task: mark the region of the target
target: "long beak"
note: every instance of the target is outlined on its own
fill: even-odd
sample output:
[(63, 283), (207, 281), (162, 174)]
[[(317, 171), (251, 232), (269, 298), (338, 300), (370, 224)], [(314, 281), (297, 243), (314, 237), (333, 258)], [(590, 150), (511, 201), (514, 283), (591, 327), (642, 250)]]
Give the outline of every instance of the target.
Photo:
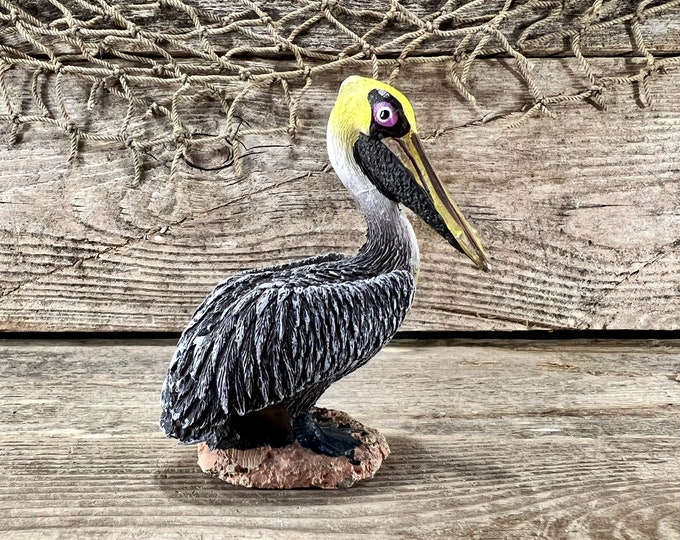
[(449, 195), (434, 171), (424, 152), (420, 141), (416, 133), (411, 132), (400, 138), (386, 138), (382, 140), (410, 171), (418, 184), (429, 195), (436, 211), (441, 217), (445, 223), (446, 227), (453, 236), (464, 253), (481, 269), (487, 271), (491, 269), (487, 255), (476, 232), (466, 219), (456, 202)]

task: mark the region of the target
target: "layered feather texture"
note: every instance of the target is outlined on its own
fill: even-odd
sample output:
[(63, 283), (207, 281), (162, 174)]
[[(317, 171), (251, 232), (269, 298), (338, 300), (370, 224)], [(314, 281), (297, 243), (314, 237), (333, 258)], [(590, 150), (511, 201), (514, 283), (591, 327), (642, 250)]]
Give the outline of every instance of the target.
[(294, 415), (311, 407), (330, 384), (361, 366), (377, 353), (396, 332), (412, 303), (415, 288), (413, 274), (398, 254), (368, 260), (367, 253), (360, 253), (356, 258), (330, 254), (283, 266), (245, 272), (232, 277), (218, 285), (199, 307), (180, 339), (163, 388), (161, 426), (165, 433), (187, 443), (206, 441), (212, 448), (228, 446), (239, 437), (232, 425), (235, 418), (282, 403)]

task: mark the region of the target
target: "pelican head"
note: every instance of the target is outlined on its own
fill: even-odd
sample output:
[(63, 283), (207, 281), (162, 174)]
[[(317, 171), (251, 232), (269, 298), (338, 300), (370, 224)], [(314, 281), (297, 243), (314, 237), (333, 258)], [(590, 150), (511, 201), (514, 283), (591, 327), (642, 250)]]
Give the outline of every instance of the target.
[(480, 269), (489, 270), (488, 258), (476, 233), (437, 176), (425, 154), (417, 134), (415, 113), (409, 100), (397, 89), (380, 81), (351, 75), (343, 82), (329, 120), (327, 137), (330, 160), (339, 177), (359, 200), (361, 190), (376, 189), (385, 197), (411, 209), (454, 247), (469, 257)]

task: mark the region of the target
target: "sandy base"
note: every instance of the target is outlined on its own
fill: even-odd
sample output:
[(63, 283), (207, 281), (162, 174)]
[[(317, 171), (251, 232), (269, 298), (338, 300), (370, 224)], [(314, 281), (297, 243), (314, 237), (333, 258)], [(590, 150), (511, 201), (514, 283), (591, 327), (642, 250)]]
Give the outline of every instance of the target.
[(372, 478), (390, 452), (386, 440), (377, 430), (364, 426), (344, 412), (317, 408), (314, 414), (319, 418), (328, 418), (340, 425), (346, 425), (362, 433), (355, 436), (363, 443), (355, 449), (355, 460), (358, 464), (353, 464), (345, 457), (332, 457), (318, 454), (301, 446), (297, 441), (285, 447), (275, 448), (268, 446), (246, 450), (229, 449), (212, 451), (202, 442), (198, 447), (198, 463), (203, 471), (232, 484), (248, 487), (270, 489), (283, 489), (316, 487), (326, 489), (348, 488), (361, 480)]

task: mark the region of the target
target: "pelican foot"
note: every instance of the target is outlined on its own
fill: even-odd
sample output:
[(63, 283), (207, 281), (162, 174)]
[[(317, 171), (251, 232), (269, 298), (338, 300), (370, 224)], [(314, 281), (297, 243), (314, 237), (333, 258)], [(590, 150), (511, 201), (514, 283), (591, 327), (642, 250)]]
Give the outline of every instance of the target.
[(354, 457), (354, 449), (363, 443), (352, 435), (356, 432), (348, 427), (342, 427), (329, 420), (316, 421), (311, 413), (303, 413), (293, 418), (293, 432), (300, 445), (317, 453), (335, 457), (346, 456), (352, 464), (360, 464)]

